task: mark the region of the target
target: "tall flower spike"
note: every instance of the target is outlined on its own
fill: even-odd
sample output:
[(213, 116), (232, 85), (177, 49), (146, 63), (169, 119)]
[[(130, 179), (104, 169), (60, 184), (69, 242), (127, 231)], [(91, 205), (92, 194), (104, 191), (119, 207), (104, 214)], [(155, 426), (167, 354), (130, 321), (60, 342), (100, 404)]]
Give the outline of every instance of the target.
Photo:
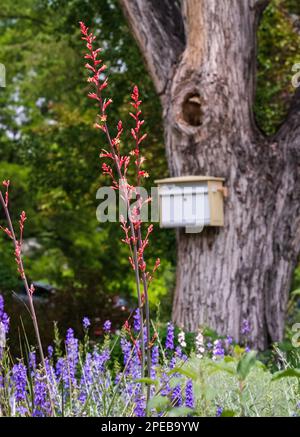
[(167, 334), (165, 347), (170, 350), (174, 350), (174, 326), (170, 321), (167, 326)]
[(23, 235), (24, 223), (26, 219), (26, 215), (24, 210), (20, 216), (19, 224), (20, 228), (20, 237), (19, 241), (16, 237), (14, 228), (8, 207), (8, 194), (9, 180), (4, 180), (3, 184), (6, 188), (5, 200), (2, 193), (0, 189), (0, 204), (4, 210), (5, 214), (7, 220), (8, 228), (2, 229), (13, 241), (15, 258), (18, 268), (20, 274), (25, 288), (28, 299), (28, 306), (29, 310), (32, 320), (40, 355), (42, 367), (41, 371), (42, 371), (46, 378), (47, 384), (47, 388), (50, 396), (51, 410), (51, 414), (54, 415), (54, 407), (52, 401), (52, 395), (49, 378), (47, 372), (46, 363), (43, 350), (35, 308), (32, 296), (34, 291), (33, 286), (29, 287), (27, 278), (26, 277), (21, 256)]
[[(88, 61), (85, 66), (89, 73), (88, 81), (94, 88), (94, 92), (88, 94), (90, 98), (96, 101), (99, 107), (98, 119), (94, 126), (104, 132), (108, 143), (110, 147), (110, 152), (105, 157), (111, 160), (112, 166), (106, 163), (102, 164), (103, 173), (110, 176), (112, 180), (112, 188), (119, 190), (120, 197), (124, 200), (128, 213), (128, 217), (121, 225), (125, 233), (125, 237), (124, 242), (129, 245), (130, 253), (129, 260), (135, 273), (135, 280), (138, 299), (138, 304), (141, 314), (141, 326), (140, 335), (141, 347), (142, 367), (142, 371), (141, 375), (144, 376), (144, 367), (146, 362), (145, 353), (145, 347), (147, 347), (147, 373), (150, 377), (151, 371), (151, 353), (149, 345), (144, 343), (144, 337), (150, 338), (150, 323), (148, 289), (146, 266), (143, 253), (145, 248), (148, 245), (147, 236), (144, 242), (142, 238), (140, 212), (143, 200), (139, 194), (138, 189), (141, 179), (149, 175), (140, 167), (145, 159), (141, 159), (139, 150), (140, 144), (147, 136), (139, 132), (144, 122), (140, 117), (141, 113), (140, 106), (142, 102), (139, 98), (139, 91), (137, 86), (134, 86), (131, 97), (131, 104), (136, 111), (132, 115), (135, 120), (135, 126), (131, 131), (133, 137), (135, 141), (135, 148), (130, 153), (130, 155), (135, 155), (136, 175), (136, 186), (127, 182), (127, 173), (130, 162), (130, 156), (120, 156), (120, 137), (123, 131), (122, 123), (120, 121), (117, 126), (117, 134), (114, 138), (110, 132), (107, 122), (107, 112), (108, 106), (112, 103), (112, 99), (104, 99), (102, 93), (104, 89), (108, 86), (108, 79), (102, 73), (106, 66), (102, 65), (102, 60), (98, 59), (98, 55), (101, 49), (93, 50), (93, 45), (95, 37), (83, 22), (80, 22), (80, 26), (83, 40), (86, 41), (88, 52), (85, 57)], [(147, 334), (145, 334), (143, 328), (144, 316), (145, 311), (146, 319)], [(136, 198), (137, 204), (136, 208), (131, 208), (131, 201)], [(150, 387), (147, 387), (147, 399), (149, 399)], [(129, 231), (127, 225), (127, 221), (129, 225)]]
[(186, 395), (186, 407), (193, 409), (194, 407), (194, 402), (193, 387), (193, 383), (191, 379), (190, 379), (187, 381), (185, 393)]

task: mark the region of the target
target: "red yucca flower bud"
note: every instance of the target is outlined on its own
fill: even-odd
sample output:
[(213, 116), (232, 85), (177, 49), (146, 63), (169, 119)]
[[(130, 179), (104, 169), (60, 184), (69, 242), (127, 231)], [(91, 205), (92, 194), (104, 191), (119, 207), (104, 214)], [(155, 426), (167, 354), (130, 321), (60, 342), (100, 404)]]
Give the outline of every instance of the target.
[(6, 207), (8, 206), (9, 196), (8, 191), (10, 183), (10, 181), (9, 180), (5, 180), (3, 181), (3, 185), (6, 189), (5, 196), (5, 203)]

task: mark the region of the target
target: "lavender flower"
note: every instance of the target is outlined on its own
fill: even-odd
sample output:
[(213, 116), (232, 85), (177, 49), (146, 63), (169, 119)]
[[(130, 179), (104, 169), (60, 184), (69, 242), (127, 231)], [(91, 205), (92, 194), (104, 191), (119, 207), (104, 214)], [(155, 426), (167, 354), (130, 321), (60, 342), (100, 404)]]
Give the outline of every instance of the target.
[(52, 346), (50, 345), (49, 344), (47, 351), (48, 351), (48, 355), (49, 359), (51, 359), (53, 355), (54, 350)]
[(151, 360), (152, 361), (151, 366), (151, 378), (154, 379), (155, 379), (156, 375), (156, 371), (155, 368), (158, 364), (159, 360), (159, 348), (156, 344), (154, 347), (153, 345)]
[(110, 333), (111, 327), (111, 322), (110, 320), (106, 320), (103, 325), (103, 329), (106, 334)]
[(247, 336), (250, 332), (250, 325), (248, 320), (246, 319), (245, 318), (242, 322), (241, 334), (245, 336)]
[(187, 359), (187, 355), (184, 354), (180, 346), (176, 346), (174, 356), (175, 360), (176, 358), (176, 356), (179, 360), (186, 361)]
[(83, 404), (86, 400), (88, 395), (89, 389), (93, 382), (93, 378), (92, 367), (93, 366), (92, 355), (89, 353), (87, 353), (85, 361), (83, 366), (82, 373), (80, 384), (81, 391), (79, 395), (79, 399)]
[(219, 406), (218, 405), (216, 412), (216, 417), (220, 417), (222, 415), (223, 411), (223, 407)]
[[(176, 357), (175, 355), (170, 359), (169, 366), (169, 367), (171, 370), (175, 368), (176, 364)], [(176, 375), (175, 373), (174, 376)]]
[(97, 351), (94, 351), (93, 356), (93, 361), (95, 369), (98, 372), (104, 372), (105, 368), (105, 363), (109, 360), (110, 356), (110, 352), (108, 349), (104, 349), (104, 351), (99, 354)]
[(69, 378), (69, 382), (75, 386), (76, 386), (76, 377), (75, 379), (77, 365), (78, 363), (78, 339), (76, 339), (74, 335), (74, 332), (70, 327), (67, 331), (66, 340), (66, 344), (67, 362), (66, 360), (68, 374)]
[(162, 396), (168, 396), (170, 392), (169, 377), (167, 374), (168, 373), (163, 372), (161, 378), (161, 384), (162, 388), (161, 393)]
[(224, 358), (224, 356), (225, 352), (222, 345), (222, 340), (219, 339), (214, 341), (213, 355), (213, 359), (216, 360), (218, 358)]
[(187, 382), (185, 392), (185, 403), (186, 407), (188, 407), (192, 409), (194, 408), (194, 401), (193, 388), (193, 384), (191, 379), (190, 378)]
[(9, 322), (10, 320), (7, 314), (4, 310), (4, 299), (2, 295), (0, 295), (0, 324), (1, 322), (3, 329), (4, 327), (4, 332), (6, 335), (9, 331)]
[(183, 356), (182, 350), (180, 346), (177, 346), (175, 349), (175, 356), (179, 358), (180, 359), (182, 359), (184, 355)]
[(74, 367), (67, 357), (66, 358), (60, 357), (57, 361), (55, 371), (55, 375), (58, 383), (61, 381), (66, 389), (65, 392), (66, 395), (68, 393), (68, 389), (73, 385), (75, 387), (77, 386), (75, 376)]
[(174, 326), (170, 321), (167, 326), (167, 331), (166, 344), (165, 342), (166, 349), (173, 350), (174, 350)]
[(56, 376), (59, 380), (61, 377), (64, 381), (65, 371), (65, 362), (64, 358), (60, 357), (57, 361), (55, 371)]
[(144, 396), (138, 395), (135, 400), (135, 405), (134, 412), (136, 417), (144, 417), (145, 415), (146, 404)]
[(231, 336), (227, 336), (227, 342), (230, 346), (233, 342), (233, 338)]
[(123, 353), (124, 361), (124, 366), (130, 360), (131, 350), (131, 345), (129, 341), (124, 338), (121, 338), (120, 345), (121, 343), (121, 348)]
[(50, 363), (48, 358), (46, 358), (45, 361), (45, 366), (48, 378), (50, 385), (50, 387), (52, 394), (53, 397), (57, 395), (57, 383), (56, 378), (55, 371), (53, 367)]
[(172, 392), (171, 399), (172, 400), (174, 405), (179, 407), (180, 406), (182, 405), (182, 402), (181, 387), (179, 383), (173, 390)]
[(84, 317), (82, 321), (83, 327), (86, 331), (89, 327), (90, 327), (91, 323), (88, 317)]
[(233, 342), (233, 338), (231, 336), (227, 336), (225, 340), (224, 341), (224, 345), (227, 352), (227, 353), (231, 353), (230, 352), (232, 349)]
[(139, 332), (141, 328), (141, 323), (140, 310), (138, 307), (134, 313), (133, 318), (133, 328), (136, 333), (138, 333)]
[(147, 336), (147, 329), (145, 325), (143, 330), (144, 334), (144, 340), (145, 348), (147, 348), (148, 341)]
[(45, 378), (46, 377), (37, 376), (34, 387), (34, 407), (33, 416), (36, 417), (41, 417), (49, 415), (50, 411), (50, 403), (48, 399), (48, 395), (47, 384)]
[(34, 352), (30, 352), (29, 355), (29, 367), (31, 370), (33, 374), (36, 368), (36, 353)]
[(14, 365), (12, 369), (12, 379), (14, 386), (15, 398), (16, 402), (20, 402), (26, 400), (26, 394), (27, 374), (27, 370), (24, 364), (20, 362), (20, 363)]
[(140, 350), (136, 345), (134, 348), (133, 352), (132, 361), (131, 374), (133, 378), (137, 379), (141, 377), (141, 364), (140, 355)]

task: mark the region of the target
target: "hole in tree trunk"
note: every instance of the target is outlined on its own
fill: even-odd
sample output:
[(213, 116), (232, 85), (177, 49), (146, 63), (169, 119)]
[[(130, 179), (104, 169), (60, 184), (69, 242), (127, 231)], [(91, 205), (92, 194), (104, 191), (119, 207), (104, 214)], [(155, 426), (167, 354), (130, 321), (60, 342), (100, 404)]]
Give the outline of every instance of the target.
[(183, 120), (187, 123), (192, 126), (197, 126), (201, 125), (202, 119), (201, 99), (199, 94), (195, 93), (189, 93), (185, 98), (182, 105), (182, 114)]

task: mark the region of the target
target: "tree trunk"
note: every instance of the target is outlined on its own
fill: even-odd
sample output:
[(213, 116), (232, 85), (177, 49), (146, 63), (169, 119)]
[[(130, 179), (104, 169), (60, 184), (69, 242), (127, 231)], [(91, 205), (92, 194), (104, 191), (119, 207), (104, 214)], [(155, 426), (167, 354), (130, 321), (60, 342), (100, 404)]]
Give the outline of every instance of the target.
[(255, 93), (256, 33), (260, 16), (268, 1), (258, 0), (185, 0), (181, 2), (172, 0), (121, 0), (121, 4), (140, 46), (162, 102), (166, 149), (171, 176), (192, 175), (205, 175), (225, 177), (230, 196), (225, 201), (225, 228), (205, 228), (201, 234), (187, 234), (180, 230), (177, 234), (177, 278), (173, 309), (173, 321), (190, 330), (197, 330), (199, 326), (207, 325), (221, 334), (231, 334), (238, 342), (242, 320), (249, 319), (252, 344), (259, 349), (265, 348), (269, 341), (279, 341), (283, 334), (286, 305), (293, 271), (300, 248), (300, 149), (300, 94), (298, 89), (288, 119), (274, 138), (266, 138), (256, 126), (252, 110)]

